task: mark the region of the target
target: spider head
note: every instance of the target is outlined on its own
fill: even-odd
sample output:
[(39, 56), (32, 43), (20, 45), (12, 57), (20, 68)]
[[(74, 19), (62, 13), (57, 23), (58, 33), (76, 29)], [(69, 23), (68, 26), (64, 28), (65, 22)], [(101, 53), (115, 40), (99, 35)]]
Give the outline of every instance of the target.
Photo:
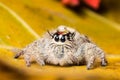
[(75, 33), (76, 32), (71, 32), (68, 30), (67, 29), (65, 26), (59, 26), (56, 31), (57, 32), (55, 32), (52, 34), (48, 31), (49, 34), (55, 42), (62, 42), (63, 43), (67, 41), (72, 41), (74, 39)]

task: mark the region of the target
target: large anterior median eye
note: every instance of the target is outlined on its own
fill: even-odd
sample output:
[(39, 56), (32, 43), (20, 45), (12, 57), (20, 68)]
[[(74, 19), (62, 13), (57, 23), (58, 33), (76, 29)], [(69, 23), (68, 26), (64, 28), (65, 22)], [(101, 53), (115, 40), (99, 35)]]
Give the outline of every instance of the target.
[(54, 38), (54, 39), (57, 43), (59, 40), (59, 35), (55, 35)]
[(61, 38), (61, 42), (65, 42), (66, 41), (65, 36), (64, 34)]
[(53, 39), (57, 42), (59, 41), (64, 42), (66, 41), (66, 35), (61, 35), (56, 33), (53, 35)]

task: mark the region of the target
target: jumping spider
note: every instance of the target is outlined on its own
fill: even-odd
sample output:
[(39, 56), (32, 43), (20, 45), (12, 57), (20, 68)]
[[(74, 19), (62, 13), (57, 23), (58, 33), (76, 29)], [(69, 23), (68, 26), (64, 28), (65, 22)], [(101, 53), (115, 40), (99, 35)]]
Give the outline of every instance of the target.
[(50, 64), (63, 66), (70, 65), (79, 65), (83, 63), (87, 64), (87, 69), (91, 69), (93, 66), (95, 59), (98, 58), (101, 60), (101, 64), (102, 66), (106, 66), (107, 65), (107, 61), (106, 60), (104, 51), (100, 48), (98, 47), (87, 38), (87, 36), (81, 34), (77, 31), (71, 28), (61, 25), (56, 29), (51, 31), (47, 31), (45, 35), (41, 38), (35, 41), (28, 45), (15, 55), (15, 58), (17, 58), (22, 55), (24, 55), (24, 58), (26, 62), (27, 67), (31, 65), (30, 59), (31, 61), (31, 56), (33, 56), (37, 62), (37, 63), (41, 65)]

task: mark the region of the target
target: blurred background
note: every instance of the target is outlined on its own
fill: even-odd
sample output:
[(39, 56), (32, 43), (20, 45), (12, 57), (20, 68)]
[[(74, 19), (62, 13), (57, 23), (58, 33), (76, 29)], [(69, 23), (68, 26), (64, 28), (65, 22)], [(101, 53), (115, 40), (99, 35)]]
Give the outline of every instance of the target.
[[(120, 78), (120, 24), (120, 0), (0, 0), (0, 80), (91, 80), (95, 79), (100, 80), (119, 80)], [(41, 36), (48, 30), (56, 28), (56, 27), (60, 25), (64, 25), (69, 26), (76, 29), (77, 30), (81, 33), (86, 35), (94, 42), (106, 52), (107, 59), (109, 64), (105, 67), (101, 67), (100, 65), (96, 65), (96, 68), (88, 71), (85, 65), (80, 66), (76, 66), (62, 67), (49, 65), (43, 66), (38, 65), (36, 62), (33, 62), (31, 67), (26, 67), (23, 57), (22, 57), (18, 59), (17, 60), (13, 58), (15, 54), (11, 51), (11, 49), (16, 48), (22, 48), (24, 47)]]

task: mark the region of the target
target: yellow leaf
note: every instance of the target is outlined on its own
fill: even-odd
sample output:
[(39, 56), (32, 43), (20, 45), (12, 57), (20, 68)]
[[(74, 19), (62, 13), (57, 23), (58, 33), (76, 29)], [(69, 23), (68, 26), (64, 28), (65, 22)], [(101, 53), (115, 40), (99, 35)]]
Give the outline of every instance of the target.
[[(58, 80), (88, 80), (94, 80), (92, 79), (99, 80), (109, 80), (120, 79), (120, 54), (119, 56), (120, 50), (119, 48), (120, 44), (120, 25), (105, 18), (89, 10), (85, 9), (84, 12), (85, 16), (80, 15), (79, 17), (76, 13), (75, 13), (67, 9), (56, 0), (46, 0), (48, 1), (42, 0), (1, 0), (0, 5), (0, 80), (51, 80), (55, 79)], [(107, 67), (103, 67), (97, 66), (97, 68), (87, 71), (85, 65), (79, 66), (75, 66), (65, 67), (55, 66), (51, 65), (41, 66), (36, 63), (32, 63), (32, 66), (28, 68), (25, 64), (23, 57), (19, 59), (14, 59), (14, 53), (10, 50), (17, 47), (19, 48), (23, 48), (24, 47), (33, 41), (37, 39), (49, 29), (53, 29), (57, 27), (59, 25), (65, 25), (70, 26), (76, 29), (80, 32), (87, 35), (98, 45), (106, 52), (109, 64)]]

